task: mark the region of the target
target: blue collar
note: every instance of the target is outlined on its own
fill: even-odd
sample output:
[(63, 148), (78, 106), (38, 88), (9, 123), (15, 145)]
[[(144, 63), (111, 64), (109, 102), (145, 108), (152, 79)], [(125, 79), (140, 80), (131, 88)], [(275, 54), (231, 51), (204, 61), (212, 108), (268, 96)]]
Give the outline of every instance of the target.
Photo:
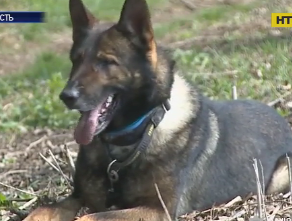
[(150, 111), (141, 117), (139, 118), (134, 122), (122, 129), (114, 131), (107, 133), (107, 135), (112, 136), (116, 136), (120, 134), (126, 134), (138, 128), (144, 121), (153, 111), (152, 109), (151, 111)]
[(131, 124), (120, 130), (112, 131), (107, 133), (103, 133), (101, 134), (101, 138), (104, 142), (115, 145), (122, 146), (130, 145), (136, 142), (142, 138), (145, 133), (145, 130), (148, 124), (149, 127), (150, 120), (153, 123), (156, 128), (160, 122), (163, 118), (165, 113), (170, 109), (170, 105), (168, 100), (164, 103), (154, 108)]

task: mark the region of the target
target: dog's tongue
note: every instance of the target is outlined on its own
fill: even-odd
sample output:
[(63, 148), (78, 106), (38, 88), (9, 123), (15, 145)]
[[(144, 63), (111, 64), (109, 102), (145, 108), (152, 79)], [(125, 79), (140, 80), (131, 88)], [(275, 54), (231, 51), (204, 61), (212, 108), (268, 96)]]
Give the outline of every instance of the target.
[(97, 108), (90, 111), (84, 112), (81, 116), (75, 130), (74, 136), (77, 143), (82, 145), (86, 145), (88, 144), (93, 140), (94, 134), (98, 125), (99, 106)]

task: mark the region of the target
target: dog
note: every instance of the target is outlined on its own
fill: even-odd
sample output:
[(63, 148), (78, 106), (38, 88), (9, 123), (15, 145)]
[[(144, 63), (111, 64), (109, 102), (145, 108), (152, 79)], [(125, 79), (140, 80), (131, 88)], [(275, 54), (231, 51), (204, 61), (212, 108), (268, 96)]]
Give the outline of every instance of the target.
[(170, 220), (162, 204), (166, 207), (170, 217), (173, 219), (194, 210), (203, 210), (226, 202), (237, 196), (245, 196), (256, 193), (257, 188), (253, 160), (257, 159), (263, 166), (263, 182), (266, 194), (273, 194), (287, 191), (289, 186), (288, 168), (286, 162), (286, 155), (290, 156), (292, 149), (292, 134), (287, 122), (274, 109), (254, 100), (236, 100), (216, 101), (203, 96), (195, 86), (185, 80), (184, 76), (177, 67), (169, 52), (158, 46), (155, 40), (148, 6), (146, 0), (125, 0), (118, 23), (103, 25), (93, 16), (80, 0), (70, 0), (70, 10), (73, 32), (73, 43), (70, 56), (73, 65), (67, 82), (59, 97), (69, 109), (74, 109), (80, 111), (80, 118), (74, 133), (75, 140), (80, 145), (74, 177), (74, 190), (70, 196), (56, 203), (39, 207), (28, 215), (25, 221), (72, 221), (81, 207), (89, 207), (90, 213), (78, 219), (80, 221), (115, 221), (130, 220), (161, 221)]

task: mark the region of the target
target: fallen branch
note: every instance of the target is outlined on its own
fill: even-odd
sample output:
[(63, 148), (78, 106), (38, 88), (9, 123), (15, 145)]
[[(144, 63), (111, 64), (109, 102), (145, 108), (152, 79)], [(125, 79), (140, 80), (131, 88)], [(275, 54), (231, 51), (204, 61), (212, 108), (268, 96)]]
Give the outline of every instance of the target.
[(163, 200), (158, 187), (156, 183), (154, 185), (159, 199), (165, 212), (167, 216), (167, 219), (170, 221), (172, 221), (171, 217), (167, 208)]
[(9, 185), (4, 183), (0, 182), (0, 185), (4, 186), (8, 188), (13, 189), (20, 192), (30, 195), (37, 196), (37, 194), (33, 193), (23, 190), (20, 189)]
[(271, 106), (275, 106), (275, 105), (280, 103), (285, 101), (283, 100), (288, 96), (292, 94), (292, 91), (290, 91), (286, 93), (282, 96), (268, 103), (267, 105), (273, 107)]
[(26, 149), (26, 151), (27, 151), (36, 146), (47, 139), (48, 138), (46, 135), (37, 140), (31, 143), (30, 144)]
[(27, 202), (23, 205), (18, 208), (21, 210), (23, 210), (29, 207), (33, 204), (38, 200), (38, 197), (34, 197), (34, 198)]
[(75, 165), (74, 161), (72, 157), (72, 154), (67, 145), (64, 145), (64, 147), (66, 154), (68, 164), (69, 164), (72, 176), (75, 174)]
[(51, 150), (49, 150), (49, 153), (54, 161), (56, 165), (57, 166), (60, 173), (64, 178), (68, 185), (72, 186), (73, 183), (70, 178), (66, 175), (65, 175), (60, 166)]

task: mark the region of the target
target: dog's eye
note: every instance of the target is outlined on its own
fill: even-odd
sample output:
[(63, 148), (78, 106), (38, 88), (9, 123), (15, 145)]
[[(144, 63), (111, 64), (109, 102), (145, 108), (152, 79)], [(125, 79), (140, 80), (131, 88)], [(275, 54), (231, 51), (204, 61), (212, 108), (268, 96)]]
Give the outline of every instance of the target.
[(112, 65), (118, 65), (118, 64), (115, 60), (107, 59), (103, 59), (99, 58), (96, 63), (95, 68), (95, 69), (100, 68), (106, 68)]

